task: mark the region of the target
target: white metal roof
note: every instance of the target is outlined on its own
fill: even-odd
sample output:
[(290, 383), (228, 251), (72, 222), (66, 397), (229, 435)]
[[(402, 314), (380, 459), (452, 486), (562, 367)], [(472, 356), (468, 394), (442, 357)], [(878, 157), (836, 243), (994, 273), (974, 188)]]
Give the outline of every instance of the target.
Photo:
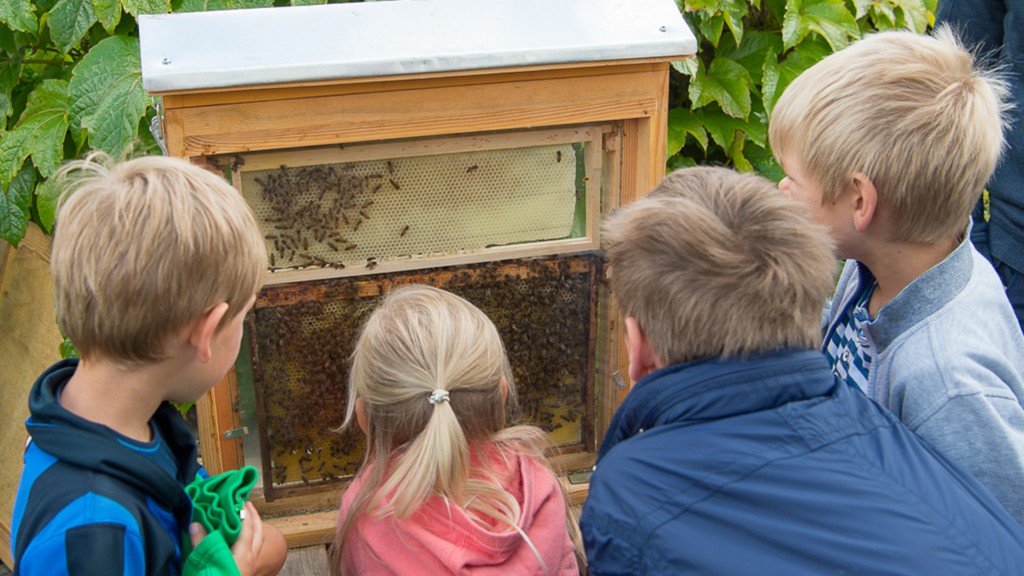
[(139, 16), (143, 83), (146, 91), (157, 92), (348, 78), (625, 59), (689, 56), (696, 53), (696, 40), (684, 22), (674, 0), (396, 0), (392, 1), (249, 9)]

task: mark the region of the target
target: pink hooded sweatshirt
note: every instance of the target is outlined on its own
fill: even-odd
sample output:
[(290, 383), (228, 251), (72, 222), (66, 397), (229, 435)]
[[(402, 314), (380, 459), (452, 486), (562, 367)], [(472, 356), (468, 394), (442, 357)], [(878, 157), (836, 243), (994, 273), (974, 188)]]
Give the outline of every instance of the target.
[[(380, 519), (364, 516), (356, 520), (343, 545), (342, 573), (346, 575), (419, 575), (464, 574), (478, 576), (542, 575), (575, 576), (579, 574), (573, 545), (566, 528), (566, 504), (557, 480), (548, 469), (531, 457), (509, 455), (505, 489), (517, 499), (522, 510), (519, 527), (528, 537), (536, 552), (518, 531), (503, 526), (485, 527), (469, 518), (461, 508), (450, 504), (440, 497), (434, 497), (407, 519), (397, 520), (390, 516)], [(346, 516), (355, 494), (362, 482), (360, 474), (343, 494), (339, 519), (339, 529)]]

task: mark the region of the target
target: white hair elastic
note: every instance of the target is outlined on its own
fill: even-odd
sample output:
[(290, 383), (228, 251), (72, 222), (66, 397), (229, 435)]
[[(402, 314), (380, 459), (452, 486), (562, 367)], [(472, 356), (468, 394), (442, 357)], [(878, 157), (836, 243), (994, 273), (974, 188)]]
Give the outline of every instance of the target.
[(441, 389), (436, 389), (430, 394), (428, 398), (428, 402), (432, 405), (436, 405), (440, 402), (448, 402), (450, 399), (449, 391)]

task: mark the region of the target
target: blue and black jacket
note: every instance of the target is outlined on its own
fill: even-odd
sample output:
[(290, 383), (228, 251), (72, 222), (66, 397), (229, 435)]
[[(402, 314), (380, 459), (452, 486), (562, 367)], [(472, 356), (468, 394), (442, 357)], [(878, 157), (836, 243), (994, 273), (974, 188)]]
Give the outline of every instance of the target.
[(158, 436), (166, 443), (177, 462), (177, 477), (172, 477), (157, 461), (106, 427), (81, 418), (63, 409), (58, 402), (59, 394), (76, 369), (78, 360), (62, 360), (43, 373), (34, 385), (29, 399), (30, 417), (25, 425), (31, 438), (25, 452), (24, 467), (13, 514), (12, 539), (16, 575), (63, 574), (86, 575), (176, 575), (180, 572), (182, 535), (190, 520), (192, 505), (183, 487), (200, 473), (194, 436), (176, 410), (165, 402), (150, 421)]
[(637, 382), (615, 414), (603, 441), (580, 522), (591, 575), (758, 574), (795, 576), (833, 574), (1024, 575), (1024, 531), (983, 486), (936, 453), (883, 408), (832, 375), (825, 357), (815, 350), (787, 350), (746, 358), (704, 360), (661, 368)]

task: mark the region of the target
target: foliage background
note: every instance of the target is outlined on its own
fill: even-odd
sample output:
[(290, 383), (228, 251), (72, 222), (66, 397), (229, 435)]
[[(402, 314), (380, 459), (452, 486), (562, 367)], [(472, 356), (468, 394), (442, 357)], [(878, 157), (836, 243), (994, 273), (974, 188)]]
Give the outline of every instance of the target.
[(780, 180), (783, 174), (768, 149), (766, 138), (767, 119), (780, 94), (797, 75), (822, 58), (867, 33), (895, 29), (908, 29), (924, 33), (933, 23), (937, 0), (676, 0), (698, 42), (698, 58), (672, 64), (680, 75), (674, 75), (671, 93), (673, 106), (669, 114), (668, 169), (697, 164), (731, 165), (742, 171), (756, 171), (774, 180)]
[[(137, 17), (146, 14), (328, 3), (324, 0), (0, 0), (0, 238), (17, 247), (31, 220), (49, 234), (53, 225), (55, 193), (46, 181), (66, 159), (80, 157), (91, 150), (102, 150), (116, 157), (159, 152), (148, 127), (156, 112), (156, 102), (142, 90)], [(936, 0), (676, 0), (699, 42), (697, 58), (673, 64), (669, 120), (668, 169), (697, 164), (730, 165), (744, 171), (757, 171), (775, 180), (782, 176), (765, 143), (767, 119), (779, 94), (797, 74), (828, 54), (870, 31), (905, 27), (923, 33), (933, 21)]]

